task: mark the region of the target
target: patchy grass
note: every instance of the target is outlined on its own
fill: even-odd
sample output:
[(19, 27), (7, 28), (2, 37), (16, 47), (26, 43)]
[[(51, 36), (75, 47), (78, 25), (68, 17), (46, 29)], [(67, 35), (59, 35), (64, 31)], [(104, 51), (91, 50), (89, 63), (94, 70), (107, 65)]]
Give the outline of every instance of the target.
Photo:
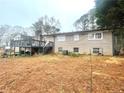
[(88, 56), (72, 57), (60, 55), (40, 55), (42, 56), (26, 57), (20, 57), (14, 58), (14, 57), (6, 59), (0, 59), (0, 93), (90, 93), (91, 85), (91, 64), (92, 62), (93, 72), (92, 79), (93, 83), (92, 86), (93, 92), (91, 93), (124, 93), (124, 58), (115, 57), (97, 56)]

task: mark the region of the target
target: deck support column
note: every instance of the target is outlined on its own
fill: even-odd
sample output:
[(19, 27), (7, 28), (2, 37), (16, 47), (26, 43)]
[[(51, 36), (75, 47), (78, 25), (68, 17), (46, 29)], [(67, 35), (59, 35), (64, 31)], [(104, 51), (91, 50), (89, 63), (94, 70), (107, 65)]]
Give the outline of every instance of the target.
[(32, 54), (32, 47), (30, 47), (30, 57)]
[(14, 47), (14, 57), (15, 55), (15, 45)]
[(24, 54), (26, 57), (26, 48), (25, 46)]
[(19, 47), (19, 57), (21, 54), (21, 47)]

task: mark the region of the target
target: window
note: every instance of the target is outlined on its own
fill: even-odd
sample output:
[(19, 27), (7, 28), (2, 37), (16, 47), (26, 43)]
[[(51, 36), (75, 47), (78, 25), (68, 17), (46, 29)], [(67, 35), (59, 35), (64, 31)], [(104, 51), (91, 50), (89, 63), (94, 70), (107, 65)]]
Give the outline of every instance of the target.
[(100, 48), (93, 48), (93, 53), (99, 53), (100, 52)]
[(63, 51), (62, 47), (59, 47), (58, 50), (58, 52), (62, 52)]
[(102, 38), (102, 34), (100, 33), (96, 33), (95, 36), (96, 39), (101, 39)]
[(89, 40), (93, 40), (94, 38), (94, 33), (90, 34), (88, 34), (88, 38)]
[(75, 52), (79, 52), (79, 48), (74, 48), (73, 51)]
[(79, 39), (79, 35), (74, 35), (74, 41), (78, 41)]
[(65, 41), (65, 36), (58, 36), (57, 39), (59, 41)]
[(94, 33), (89, 33), (88, 36), (88, 40), (102, 40), (103, 38), (103, 33), (101, 32), (98, 32)]

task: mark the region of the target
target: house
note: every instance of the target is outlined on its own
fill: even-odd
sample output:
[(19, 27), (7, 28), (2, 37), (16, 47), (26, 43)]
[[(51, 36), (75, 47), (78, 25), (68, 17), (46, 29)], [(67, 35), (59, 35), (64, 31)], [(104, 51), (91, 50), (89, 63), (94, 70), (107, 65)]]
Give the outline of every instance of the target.
[(112, 31), (106, 30), (92, 30), (88, 31), (79, 31), (75, 32), (59, 33), (51, 35), (44, 35), (44, 40), (50, 41), (54, 42), (54, 51), (55, 53), (62, 52), (64, 50), (71, 52), (74, 52), (82, 54), (99, 54), (108, 55), (112, 55), (114, 54), (113, 45), (113, 35)]
[[(113, 31), (107, 30), (90, 30), (86, 31), (79, 31), (73, 32), (59, 33), (48, 35), (43, 35), (37, 34), (35, 37), (25, 36), (24, 35), (19, 38), (21, 39), (13, 40), (11, 42), (11, 47), (13, 47), (15, 51), (15, 47), (18, 47), (19, 52), (23, 50), (24, 53), (28, 51), (31, 54), (38, 53), (36, 54), (43, 53), (47, 53), (51, 52), (58, 53), (62, 53), (64, 51), (73, 52), (83, 54), (103, 55), (112, 55), (119, 54), (120, 49), (121, 49), (121, 53), (124, 53), (123, 49), (124, 51), (124, 43), (119, 43), (120, 41), (118, 33), (114, 33)], [(124, 38), (121, 40), (122, 42), (124, 39)]]

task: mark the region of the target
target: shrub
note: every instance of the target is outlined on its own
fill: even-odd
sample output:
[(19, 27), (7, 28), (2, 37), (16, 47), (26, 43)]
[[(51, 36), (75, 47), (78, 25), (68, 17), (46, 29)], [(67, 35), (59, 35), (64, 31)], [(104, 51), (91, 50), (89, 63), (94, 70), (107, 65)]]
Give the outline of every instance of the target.
[(68, 55), (74, 57), (79, 57), (81, 55), (79, 53), (75, 52), (69, 52)]
[(69, 54), (68, 50), (63, 50), (62, 53), (64, 55), (68, 55)]
[(64, 55), (66, 55), (74, 57), (79, 57), (81, 55), (77, 52), (70, 52), (67, 50), (63, 50), (62, 53)]

